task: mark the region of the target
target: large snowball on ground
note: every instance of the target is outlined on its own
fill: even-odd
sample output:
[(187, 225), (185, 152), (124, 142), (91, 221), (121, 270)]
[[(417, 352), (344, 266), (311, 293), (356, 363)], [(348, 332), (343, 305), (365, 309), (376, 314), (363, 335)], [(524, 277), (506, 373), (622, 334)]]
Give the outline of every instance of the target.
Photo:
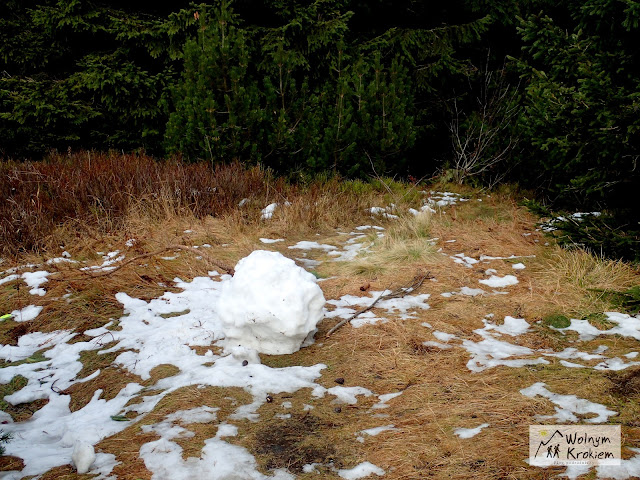
[(218, 313), (222, 321), (228, 347), (239, 345), (252, 348), (259, 352), (269, 354), (288, 354), (298, 351), (307, 337), (315, 332), (317, 323), (322, 319), (325, 300), (322, 292), (313, 275), (279, 253), (258, 250), (239, 261), (235, 268), (235, 275), (223, 284), (218, 309)]

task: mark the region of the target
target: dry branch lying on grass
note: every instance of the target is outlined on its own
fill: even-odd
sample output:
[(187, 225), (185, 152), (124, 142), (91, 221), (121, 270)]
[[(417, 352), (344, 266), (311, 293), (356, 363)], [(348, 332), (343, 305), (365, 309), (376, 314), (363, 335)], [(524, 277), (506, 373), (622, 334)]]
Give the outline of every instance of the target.
[(184, 245), (172, 245), (155, 251), (143, 254), (130, 258), (111, 270), (95, 274), (85, 273), (85, 276), (70, 279), (66, 278), (62, 279), (51, 278), (51, 280), (55, 280), (59, 281), (63, 280), (67, 281), (72, 280), (83, 280), (89, 278), (95, 278), (108, 276), (116, 272), (126, 266), (141, 259), (148, 258), (174, 250), (178, 250), (189, 251), (197, 254), (200, 256), (207, 257), (207, 260), (214, 265), (222, 269), (227, 273), (231, 275), (235, 273), (234, 268), (216, 259), (211, 258), (204, 252), (195, 248)]
[(330, 336), (341, 327), (363, 313), (364, 313), (370, 310), (381, 300), (388, 300), (388, 299), (404, 297), (408, 294), (413, 292), (421, 286), (425, 279), (432, 278), (429, 272), (422, 274), (420, 274), (414, 277), (413, 282), (409, 285), (404, 287), (400, 287), (389, 293), (384, 296), (384, 291), (368, 306), (363, 308), (347, 318), (342, 320), (327, 332), (326, 337)]

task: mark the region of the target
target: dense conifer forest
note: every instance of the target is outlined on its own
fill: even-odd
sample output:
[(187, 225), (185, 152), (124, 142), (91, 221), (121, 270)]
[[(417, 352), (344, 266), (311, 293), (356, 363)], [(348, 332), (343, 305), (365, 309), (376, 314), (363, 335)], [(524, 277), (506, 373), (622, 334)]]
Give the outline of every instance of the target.
[(532, 192), (530, 207), (544, 212), (597, 211), (603, 214), (563, 225), (571, 240), (618, 258), (638, 259), (640, 157), (640, 2), (629, 0), (525, 0), (374, 1), (351, 0), (244, 0), (203, 3), (64, 0), (6, 0), (0, 10), (0, 156), (6, 161), (43, 158), (51, 151), (101, 150), (142, 151), (162, 159), (176, 154), (190, 162), (260, 164), (295, 180), (328, 173), (348, 177), (387, 175), (418, 179), (436, 173), (451, 181), (489, 187), (508, 181)]

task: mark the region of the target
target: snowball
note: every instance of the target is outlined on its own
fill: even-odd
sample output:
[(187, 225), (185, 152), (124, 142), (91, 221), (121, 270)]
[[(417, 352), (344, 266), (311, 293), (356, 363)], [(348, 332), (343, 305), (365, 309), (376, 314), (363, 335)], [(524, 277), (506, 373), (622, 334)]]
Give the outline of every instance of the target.
[(90, 467), (96, 459), (95, 451), (93, 446), (85, 442), (76, 441), (72, 455), (72, 460), (78, 474), (84, 474), (88, 472)]
[(317, 323), (323, 318), (324, 296), (313, 275), (279, 253), (257, 250), (237, 263), (234, 276), (222, 286), (220, 299), (217, 306), (217, 312), (222, 320), (228, 347), (240, 345), (268, 354), (288, 354), (298, 351), (307, 337), (315, 333)]

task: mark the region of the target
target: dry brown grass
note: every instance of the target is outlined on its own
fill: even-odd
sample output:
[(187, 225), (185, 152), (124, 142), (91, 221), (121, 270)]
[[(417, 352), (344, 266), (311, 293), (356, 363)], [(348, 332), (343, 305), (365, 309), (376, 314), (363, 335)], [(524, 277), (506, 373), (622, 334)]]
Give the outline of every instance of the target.
[[(459, 204), (433, 216), (406, 217), (396, 220), (371, 219), (364, 208), (404, 201), (398, 209), (417, 205), (411, 189), (406, 194), (354, 185), (346, 188), (334, 180), (305, 187), (275, 190), (252, 197), (249, 204), (220, 215), (199, 217), (188, 211), (152, 210), (141, 204), (129, 210), (119, 230), (102, 240), (97, 236), (72, 243), (74, 228), (60, 230), (73, 257), (99, 263), (95, 252), (122, 249), (125, 239), (136, 238), (136, 245), (124, 251), (129, 257), (177, 243), (191, 245), (210, 244), (209, 254), (231, 264), (257, 248), (276, 250), (294, 258), (299, 252), (286, 248), (300, 239), (332, 244), (346, 239), (335, 230), (347, 231), (363, 223), (382, 225), (387, 229), (368, 255), (346, 264), (326, 261), (317, 269), (324, 277), (335, 277), (321, 283), (326, 299), (365, 294), (359, 287), (380, 290), (408, 284), (418, 271), (429, 272), (435, 278), (424, 283), (417, 293), (431, 293), (429, 310), (419, 311), (415, 319), (389, 321), (356, 329), (347, 325), (327, 339), (323, 336), (338, 320), (320, 322), (315, 344), (291, 355), (262, 356), (262, 363), (275, 368), (322, 363), (328, 365), (317, 383), (329, 389), (342, 377), (345, 386), (362, 386), (377, 394), (403, 392), (384, 409), (370, 410), (377, 398), (360, 396), (357, 405), (337, 405), (331, 395), (314, 399), (308, 389), (273, 395), (273, 402), (261, 405), (259, 423), (228, 419), (238, 406), (250, 403), (252, 396), (240, 389), (187, 386), (168, 395), (139, 422), (100, 442), (96, 449), (115, 454), (120, 463), (113, 472), (121, 479), (149, 479), (151, 475), (138, 455), (142, 444), (159, 439), (155, 434), (142, 432), (141, 426), (157, 423), (173, 412), (205, 405), (218, 408), (214, 423), (185, 425), (195, 436), (176, 440), (183, 447), (183, 457), (199, 457), (205, 440), (214, 436), (221, 421), (236, 424), (240, 434), (224, 440), (248, 448), (266, 474), (271, 468), (288, 467), (302, 479), (339, 479), (335, 471), (322, 466), (320, 475), (299, 472), (304, 463), (332, 461), (335, 468), (349, 468), (366, 460), (385, 468), (388, 480), (437, 478), (530, 479), (551, 478), (564, 470), (529, 468), (523, 461), (528, 451), (528, 425), (535, 423), (534, 415), (554, 413), (550, 401), (524, 397), (519, 390), (542, 380), (552, 392), (577, 395), (621, 412), (611, 420), (623, 424), (624, 445), (640, 447), (640, 398), (637, 393), (637, 376), (608, 375), (589, 369), (567, 369), (550, 357), (550, 365), (516, 368), (498, 367), (474, 374), (467, 369), (468, 352), (459, 347), (443, 350), (422, 344), (433, 339), (432, 329), (453, 334), (461, 340), (482, 340), (473, 330), (483, 327), (482, 319), (490, 312), (498, 324), (506, 315), (527, 319), (532, 331), (507, 341), (534, 349), (563, 350), (575, 336), (566, 336), (535, 323), (551, 311), (595, 313), (605, 307), (604, 299), (591, 299), (591, 288), (621, 289), (638, 283), (638, 272), (624, 264), (604, 261), (585, 253), (543, 246), (546, 240), (535, 228), (535, 219), (507, 196), (497, 195)], [(0, 323), (0, 340), (10, 344), (29, 331), (68, 328), (78, 331), (78, 340), (90, 340), (80, 333), (120, 316), (122, 309), (113, 295), (120, 290), (147, 300), (158, 297), (177, 275), (187, 280), (216, 268), (191, 252), (176, 252), (176, 260), (146, 259), (101, 279), (69, 280), (79, 275), (74, 266), (58, 265), (57, 281), (46, 283), (47, 296), (36, 298), (8, 283), (0, 293), (0, 308), (13, 309), (17, 303), (41, 302), (45, 309), (30, 325), (13, 322)], [(102, 368), (102, 376), (70, 389), (73, 410), (82, 407), (99, 387), (109, 399), (131, 380), (151, 388), (159, 379), (176, 374), (175, 366), (159, 366), (146, 383), (110, 365), (112, 358), (89, 352), (82, 357), (82, 377)], [(441, 298), (440, 293), (459, 290), (463, 286), (492, 290), (478, 283), (487, 268), (518, 276), (519, 284), (508, 288), (509, 295)], [(477, 258), (482, 254), (494, 256), (522, 256), (527, 269), (515, 271), (510, 260), (495, 260), (465, 268), (447, 257), (460, 253)], [(608, 338), (591, 341), (589, 351), (602, 343), (610, 347), (611, 356), (623, 354), (637, 346), (632, 339)], [(488, 422), (491, 426), (472, 439), (461, 440), (452, 433), (457, 427), (473, 427)], [(396, 429), (357, 441), (360, 430), (393, 423)], [(50, 470), (43, 478), (78, 478), (69, 466)], [(260, 220), (260, 210), (273, 200), (282, 203), (270, 221)], [(286, 238), (286, 242), (266, 245), (259, 242), (259, 237)], [(309, 252), (309, 258), (330, 259), (322, 252)], [(44, 260), (38, 257), (22, 255), (19, 262)], [(440, 237), (435, 249), (427, 240)], [(285, 401), (291, 402), (292, 409), (282, 408)], [(277, 417), (290, 412), (290, 420)], [(69, 302), (60, 298), (70, 292)]]
[(535, 275), (543, 295), (551, 301), (559, 311), (582, 317), (595, 312), (599, 312), (610, 308), (605, 291), (623, 291), (640, 283), (640, 271), (630, 265), (621, 261), (609, 260), (579, 249), (564, 249), (557, 247), (542, 252), (538, 261), (535, 265)]

